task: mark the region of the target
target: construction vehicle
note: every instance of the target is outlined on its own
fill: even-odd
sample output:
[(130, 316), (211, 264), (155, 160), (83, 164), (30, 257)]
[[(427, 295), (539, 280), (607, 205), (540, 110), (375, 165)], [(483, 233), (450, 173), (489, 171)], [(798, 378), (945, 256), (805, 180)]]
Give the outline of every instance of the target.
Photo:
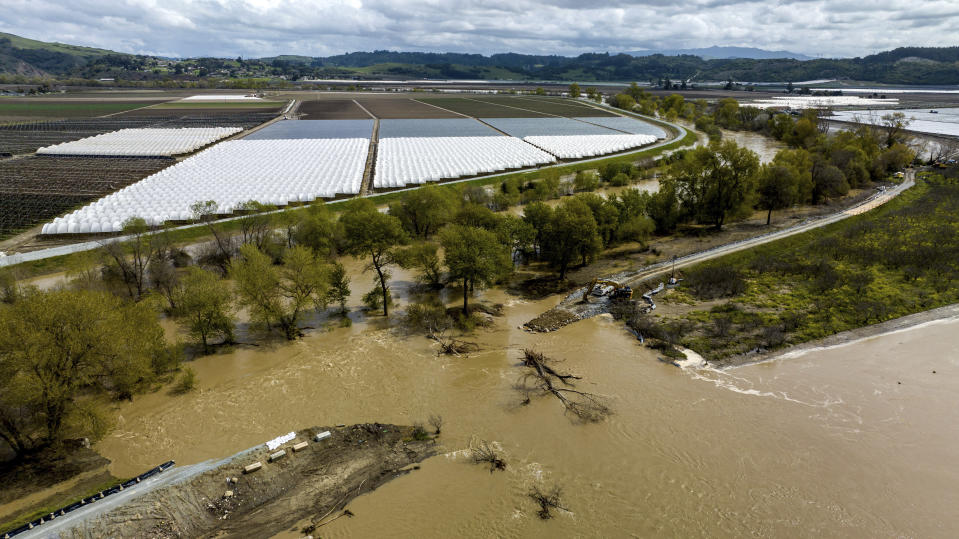
[(633, 293), (631, 287), (622, 284), (615, 281), (602, 279), (593, 279), (586, 289), (583, 295), (582, 302), (589, 302), (589, 296), (597, 286), (610, 286), (614, 289), (608, 295), (610, 299), (615, 301), (619, 300), (623, 301), (627, 301), (631, 299)]

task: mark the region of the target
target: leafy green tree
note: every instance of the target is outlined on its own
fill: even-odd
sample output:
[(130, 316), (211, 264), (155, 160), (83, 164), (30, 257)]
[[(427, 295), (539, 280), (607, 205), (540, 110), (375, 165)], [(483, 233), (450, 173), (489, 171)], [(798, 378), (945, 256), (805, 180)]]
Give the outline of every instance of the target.
[(302, 246), (296, 246), (286, 253), (282, 266), (273, 266), (272, 259), (253, 245), (249, 244), (241, 247), (239, 259), (231, 263), (230, 274), (235, 281), (240, 304), (249, 309), (253, 319), (264, 324), (268, 328), (278, 326), (288, 340), (294, 340), (301, 335), (298, 324), (303, 313), (311, 306), (317, 309), (325, 308), (328, 285), (325, 269), (315, 259), (311, 250)]
[(151, 234), (145, 219), (134, 217), (124, 222), (122, 230), (124, 235), (130, 236), (129, 240), (122, 242), (111, 242), (104, 244), (103, 250), (125, 286), (130, 297), (138, 302), (148, 292), (148, 269), (151, 263), (162, 255), (168, 245), (165, 236), (161, 234)]
[(417, 270), (419, 279), (425, 284), (434, 288), (442, 288), (442, 277), (441, 260), (438, 251), (438, 247), (435, 243), (425, 242), (418, 242), (397, 251), (397, 260), (400, 266), (406, 269)]
[(625, 110), (632, 110), (637, 104), (633, 98), (626, 94), (620, 93), (610, 98), (610, 104), (614, 107), (619, 108)]
[(234, 339), (234, 297), (230, 285), (215, 274), (197, 267), (189, 267), (180, 280), (180, 285), (177, 289), (176, 307), (174, 313), (177, 317), (179, 324), (185, 328), (193, 338), (199, 340), (203, 347), (204, 353), (210, 353), (210, 339), (218, 338), (225, 343), (232, 343)]
[(743, 210), (750, 202), (755, 190), (755, 178), (759, 168), (759, 159), (755, 153), (730, 141), (712, 143), (707, 147), (701, 147), (688, 151), (683, 158), (670, 165), (669, 174), (676, 186), (677, 194), (685, 209), (701, 222), (710, 223), (717, 229), (721, 229), (729, 216)]
[(617, 238), (617, 231), (620, 224), (618, 207), (609, 200), (594, 193), (581, 193), (575, 197), (584, 202), (589, 208), (597, 225), (597, 231), (602, 241), (604, 247), (611, 245)]
[(404, 229), (413, 237), (425, 239), (435, 233), (446, 224), (450, 222), (457, 211), (459, 204), (452, 190), (432, 184), (428, 184), (420, 188), (406, 192), (400, 201), (389, 204), (389, 214), (399, 219)]
[(575, 81), (569, 85), (568, 92), (571, 98), (579, 98), (581, 94), (580, 86)]
[(388, 316), (389, 302), (389, 290), (388, 283), (390, 276), (389, 267), (397, 262), (396, 255), (397, 248), (407, 242), (408, 238), (399, 219), (393, 216), (380, 213), (372, 202), (366, 198), (352, 202), (341, 218), (344, 234), (345, 253), (358, 257), (369, 257), (368, 268), (376, 272), (383, 301), (384, 316)]
[(0, 306), (0, 437), (20, 456), (39, 447), (58, 443), (66, 434), (84, 435), (88, 432), (70, 432), (71, 426), (80, 424), (88, 428), (103, 421), (83, 396), (106, 392), (121, 398), (131, 398), (134, 393), (147, 387), (155, 378), (154, 363), (166, 350), (163, 331), (150, 307), (145, 303), (132, 303), (105, 292), (63, 289), (44, 291), (29, 290), (13, 304)]
[(796, 178), (797, 187), (795, 201), (798, 203), (806, 203), (812, 201), (813, 186), (812, 171), (814, 162), (812, 155), (808, 150), (802, 149), (782, 149), (776, 153), (771, 164), (778, 166), (783, 166), (789, 168)]
[(565, 279), (570, 264), (578, 257), (582, 259), (584, 264), (601, 250), (602, 242), (596, 222), (588, 205), (580, 199), (564, 199), (559, 206), (553, 211), (543, 233), (542, 248), (547, 260), (559, 270), (559, 280)]
[(523, 219), (534, 231), (533, 246), (535, 253), (541, 253), (548, 225), (552, 219), (553, 209), (549, 206), (542, 202), (534, 202), (527, 205), (524, 209), (524, 214)]
[(573, 184), (576, 191), (594, 191), (599, 187), (600, 181), (598, 175), (592, 171), (578, 171), (574, 178)]
[(880, 123), (885, 135), (884, 145), (888, 148), (892, 148), (895, 144), (905, 142), (905, 138), (904, 134), (911, 121), (903, 112), (897, 111), (882, 116)]
[(510, 253), (517, 252), (528, 253), (532, 248), (536, 235), (536, 230), (528, 223), (523, 219), (514, 215), (504, 215), (499, 221), (496, 232), (501, 242), (508, 247)]
[(444, 252), (444, 261), (451, 279), (461, 280), (463, 285), (463, 314), (469, 316), (469, 291), (477, 287), (491, 285), (512, 269), (510, 250), (501, 242), (495, 233), (482, 228), (459, 225), (451, 225), (440, 231), (440, 239)]
[(734, 98), (723, 98), (718, 103), (714, 115), (715, 123), (720, 126), (729, 129), (735, 129), (740, 126), (739, 115), (739, 104)]
[(276, 206), (264, 204), (253, 199), (238, 206), (236, 210), (247, 213), (239, 221), (241, 233), (241, 240), (243, 244), (252, 244), (262, 251), (266, 251), (267, 245), (272, 236), (275, 222), (273, 215), (267, 212), (275, 210)]
[(340, 231), (334, 215), (324, 203), (317, 201), (308, 207), (296, 227), (293, 235), (295, 244), (310, 248), (317, 256), (330, 257), (336, 254), (338, 239)]
[(831, 164), (821, 155), (815, 154), (813, 157), (813, 165), (811, 171), (811, 176), (813, 184), (811, 199), (813, 204), (818, 204), (829, 198), (845, 195), (850, 189), (849, 185), (842, 171), (837, 167)]
[(646, 207), (648, 216), (655, 222), (655, 232), (659, 234), (672, 234), (681, 220), (680, 200), (677, 194), (676, 184), (667, 178), (660, 182), (659, 190), (650, 196)]
[(638, 215), (632, 217), (620, 224), (616, 232), (619, 241), (633, 241), (645, 246), (651, 236), (656, 228), (656, 224), (651, 218), (644, 215)]
[(799, 194), (799, 181), (797, 175), (792, 168), (781, 165), (770, 164), (762, 167), (759, 173), (757, 189), (758, 198), (757, 205), (760, 209), (767, 210), (767, 227), (771, 222), (771, 215), (774, 210), (781, 210), (787, 208), (798, 200)]
[(338, 262), (334, 262), (331, 269), (329, 279), (329, 289), (327, 293), (327, 302), (339, 305), (341, 314), (347, 314), (346, 302), (351, 294), (350, 283), (350, 278), (344, 266)]

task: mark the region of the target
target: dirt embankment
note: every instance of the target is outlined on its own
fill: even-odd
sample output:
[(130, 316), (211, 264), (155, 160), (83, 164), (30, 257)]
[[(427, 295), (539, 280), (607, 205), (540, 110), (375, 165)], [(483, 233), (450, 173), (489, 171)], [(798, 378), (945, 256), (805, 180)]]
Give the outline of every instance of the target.
[[(108, 512), (89, 518), (61, 534), (65, 537), (87, 538), (98, 537), (132, 538), (213, 537), (266, 537), (308, 518), (319, 524), (324, 516), (335, 517), (350, 500), (408, 472), (405, 468), (434, 454), (436, 446), (432, 439), (414, 440), (412, 427), (389, 425), (365, 424), (339, 428), (319, 427), (298, 432), (296, 438), (275, 450), (286, 450), (286, 455), (273, 462), (267, 462), (271, 452), (264, 445), (237, 455), (226, 463), (177, 483), (158, 488)], [(261, 461), (262, 469), (244, 474), (244, 466)], [(333, 436), (318, 442), (314, 441), (315, 434), (328, 429)], [(300, 441), (309, 441), (306, 448), (294, 452), (291, 446)]]

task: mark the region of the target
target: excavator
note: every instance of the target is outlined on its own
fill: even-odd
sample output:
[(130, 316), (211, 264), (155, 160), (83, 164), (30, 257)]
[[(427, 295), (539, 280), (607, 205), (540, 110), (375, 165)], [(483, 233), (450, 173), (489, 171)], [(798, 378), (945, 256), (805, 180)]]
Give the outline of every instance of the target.
[(631, 287), (611, 280), (599, 279), (593, 279), (589, 285), (587, 286), (582, 298), (582, 302), (588, 302), (590, 293), (593, 291), (596, 286), (612, 286), (613, 290), (609, 295), (610, 299), (615, 301), (620, 300), (627, 301), (631, 299), (633, 293)]

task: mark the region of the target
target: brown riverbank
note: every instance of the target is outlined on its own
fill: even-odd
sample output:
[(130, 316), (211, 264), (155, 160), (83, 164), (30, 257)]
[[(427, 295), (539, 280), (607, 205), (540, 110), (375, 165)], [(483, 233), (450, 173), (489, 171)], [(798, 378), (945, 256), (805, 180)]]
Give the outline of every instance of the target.
[(724, 369), (744, 366), (782, 358), (798, 356), (816, 350), (835, 347), (848, 344), (917, 326), (922, 324), (959, 317), (959, 304), (954, 304), (905, 316), (880, 323), (838, 333), (825, 338), (795, 345), (786, 349), (737, 355), (718, 361), (707, 361), (710, 366)]
[[(95, 514), (49, 522), (49, 532), (69, 537), (264, 537), (307, 519), (320, 529), (326, 521), (341, 515), (350, 500), (412, 470), (410, 466), (434, 454), (436, 446), (431, 436), (416, 436), (413, 427), (373, 423), (334, 428), (320, 427), (298, 431), (296, 438), (271, 451), (264, 444), (238, 454), (208, 470), (177, 480), (111, 506), (107, 505)], [(329, 430), (332, 436), (319, 442), (314, 441), (315, 433)], [(244, 474), (244, 467), (256, 462), (262, 463), (261, 469)], [(286, 455), (269, 463), (269, 454), (284, 449)], [(307, 447), (294, 452), (293, 444), (308, 441)], [(98, 503), (110, 504), (110, 498)]]

